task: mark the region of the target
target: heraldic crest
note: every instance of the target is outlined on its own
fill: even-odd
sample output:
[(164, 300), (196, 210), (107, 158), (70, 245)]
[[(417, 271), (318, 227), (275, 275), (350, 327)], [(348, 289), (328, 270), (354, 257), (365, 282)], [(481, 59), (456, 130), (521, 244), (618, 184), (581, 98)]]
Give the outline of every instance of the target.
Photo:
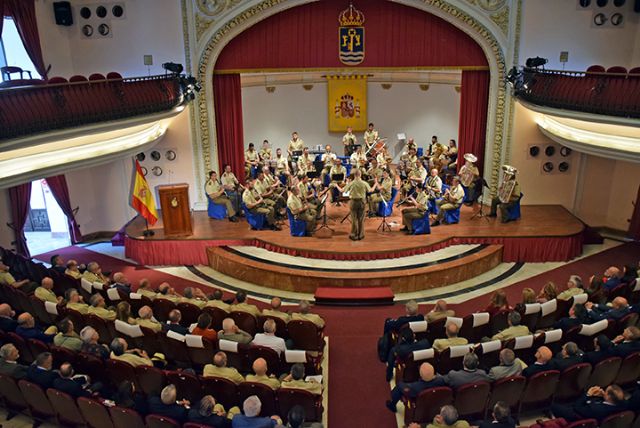
[(364, 45), (365, 39), (365, 30), (364, 26), (365, 18), (363, 13), (357, 9), (350, 3), (349, 7), (341, 12), (338, 17), (339, 23), (339, 57), (341, 62), (346, 65), (357, 65), (363, 62), (365, 55)]

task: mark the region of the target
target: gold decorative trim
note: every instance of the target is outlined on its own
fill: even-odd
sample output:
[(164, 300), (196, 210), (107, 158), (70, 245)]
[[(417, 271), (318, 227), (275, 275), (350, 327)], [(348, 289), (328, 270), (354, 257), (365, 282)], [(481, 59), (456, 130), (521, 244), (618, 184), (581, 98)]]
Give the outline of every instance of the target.
[(257, 74), (268, 73), (291, 72), (327, 72), (344, 73), (342, 72), (353, 73), (355, 71), (359, 73), (364, 72), (370, 73), (375, 72), (402, 71), (423, 71), (452, 70), (489, 70), (489, 66), (425, 66), (423, 67), (357, 67), (357, 69), (352, 67), (348, 68), (331, 67), (309, 68), (275, 68), (253, 69), (240, 69), (214, 70), (212, 74), (248, 74), (252, 73)]
[(496, 23), (496, 24), (501, 30), (505, 36), (508, 36), (509, 24), (510, 9), (508, 6), (503, 8), (500, 12), (490, 15), (491, 20)]
[[(510, 95), (509, 110), (509, 125), (507, 129), (505, 152), (505, 163), (511, 163), (512, 136), (514, 124), (515, 106), (515, 97)], [(516, 15), (515, 36), (514, 47), (513, 64), (519, 64), (520, 37), (521, 33), (522, 7), (522, 0), (517, 0), (515, 5), (516, 9)]]
[(214, 21), (210, 19), (205, 18), (198, 14), (196, 14), (195, 17), (196, 39), (200, 40), (202, 36), (209, 28)]

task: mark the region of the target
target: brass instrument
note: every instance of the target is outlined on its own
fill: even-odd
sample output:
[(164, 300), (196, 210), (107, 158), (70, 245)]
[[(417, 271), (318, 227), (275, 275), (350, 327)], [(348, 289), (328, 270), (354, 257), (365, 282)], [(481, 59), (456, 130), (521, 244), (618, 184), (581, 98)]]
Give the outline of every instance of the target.
[(498, 192), (498, 198), (501, 203), (508, 203), (510, 199), (516, 184), (515, 175), (517, 171), (515, 167), (508, 165), (503, 165), (502, 168), (504, 172), (503, 175), (503, 180), (499, 187)]
[[(475, 176), (472, 170), (465, 165), (461, 168), (460, 175), (460, 181), (462, 185), (468, 188), (472, 185)], [(470, 153), (464, 154), (464, 159), (470, 163), (474, 163), (477, 161), (477, 157)]]

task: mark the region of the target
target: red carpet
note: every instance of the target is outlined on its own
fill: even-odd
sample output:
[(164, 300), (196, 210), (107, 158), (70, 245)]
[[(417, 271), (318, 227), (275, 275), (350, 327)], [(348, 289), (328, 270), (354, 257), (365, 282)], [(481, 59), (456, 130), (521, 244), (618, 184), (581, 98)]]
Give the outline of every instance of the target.
[[(330, 339), (329, 372), (329, 425), (334, 428), (347, 425), (366, 427), (396, 427), (395, 418), (383, 405), (389, 394), (389, 385), (385, 382), (383, 366), (377, 359), (376, 346), (385, 318), (398, 316), (404, 312), (401, 304), (387, 307), (355, 308), (317, 307), (316, 311), (327, 320), (326, 332)], [(640, 260), (640, 243), (628, 243), (576, 262), (568, 263), (556, 269), (505, 288), (510, 302), (518, 302), (523, 288), (530, 287), (537, 291), (549, 280), (563, 287), (570, 274), (579, 274), (586, 280), (593, 274), (601, 275), (608, 266), (614, 265), (635, 264)], [(168, 280), (177, 290), (200, 285), (190, 281), (135, 265), (82, 248), (68, 247), (54, 252), (34, 257), (42, 260), (48, 260), (53, 253), (61, 254), (65, 259), (73, 258), (81, 262), (96, 261), (107, 271), (123, 271), (134, 284), (142, 278), (147, 278), (155, 285)], [(488, 296), (484, 295), (451, 307), (463, 315), (482, 309), (488, 303)]]

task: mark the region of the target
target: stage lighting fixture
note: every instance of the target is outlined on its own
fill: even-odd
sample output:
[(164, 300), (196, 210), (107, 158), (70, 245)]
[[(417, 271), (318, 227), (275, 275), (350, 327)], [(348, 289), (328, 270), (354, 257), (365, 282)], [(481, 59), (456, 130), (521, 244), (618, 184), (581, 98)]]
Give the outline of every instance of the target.
[(528, 58), (525, 63), (527, 68), (536, 68), (542, 66), (544, 66), (548, 61), (547, 59), (539, 57), (534, 57), (536, 58)]
[(516, 66), (515, 66), (511, 68), (507, 75), (507, 81), (512, 84), (513, 84), (517, 81), (520, 74)]
[(171, 62), (166, 62), (168, 63), (163, 63), (162, 66), (167, 72), (170, 72), (177, 75), (181, 74), (184, 68), (182, 64), (175, 63)]

